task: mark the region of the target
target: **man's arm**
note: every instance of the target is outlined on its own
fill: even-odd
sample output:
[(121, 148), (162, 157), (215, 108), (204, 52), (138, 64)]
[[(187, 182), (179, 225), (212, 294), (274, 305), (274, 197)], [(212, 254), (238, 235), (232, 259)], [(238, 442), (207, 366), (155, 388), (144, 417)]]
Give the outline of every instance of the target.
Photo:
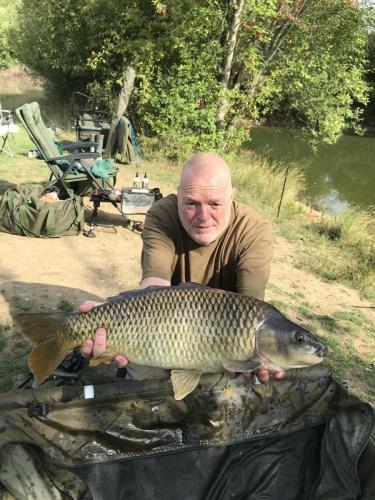
[(236, 263), (236, 291), (241, 294), (257, 298), (264, 300), (265, 288), (270, 275), (272, 256), (272, 247), (273, 241), (271, 224), (264, 219), (260, 219), (255, 226), (250, 229), (244, 235), (241, 242), (241, 251)]
[(142, 279), (139, 285), (139, 288), (146, 288), (152, 286), (170, 286), (171, 282), (167, 280), (155, 277), (149, 277)]

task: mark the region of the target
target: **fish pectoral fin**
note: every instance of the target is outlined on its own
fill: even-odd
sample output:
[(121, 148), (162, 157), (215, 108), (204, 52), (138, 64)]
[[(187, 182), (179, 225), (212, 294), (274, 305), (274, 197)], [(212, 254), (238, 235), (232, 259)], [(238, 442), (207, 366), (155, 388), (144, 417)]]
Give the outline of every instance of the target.
[(113, 361), (115, 356), (116, 356), (116, 353), (110, 351), (106, 351), (101, 354), (100, 355), (90, 359), (89, 364), (92, 367), (94, 367), (104, 363), (109, 363)]
[(238, 372), (247, 372), (254, 371), (260, 368), (262, 365), (261, 361), (257, 359), (253, 359), (251, 360), (247, 360), (243, 361), (237, 360), (224, 360), (223, 365), (226, 370)]
[(174, 396), (176, 400), (181, 400), (193, 391), (197, 386), (201, 376), (202, 372), (194, 370), (178, 370), (176, 369), (171, 371), (171, 380), (174, 392)]

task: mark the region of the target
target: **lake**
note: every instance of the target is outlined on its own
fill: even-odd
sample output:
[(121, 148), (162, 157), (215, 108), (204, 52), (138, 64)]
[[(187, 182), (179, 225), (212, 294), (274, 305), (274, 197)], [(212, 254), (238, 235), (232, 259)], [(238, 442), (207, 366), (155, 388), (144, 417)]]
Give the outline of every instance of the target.
[(365, 208), (375, 204), (375, 138), (346, 135), (341, 137), (335, 145), (321, 145), (315, 153), (302, 135), (300, 131), (271, 127), (254, 127), (251, 134), (251, 141), (248, 145), (249, 149), (267, 157), (271, 161), (283, 162), (285, 165), (293, 163), (301, 168), (305, 175), (307, 187), (305, 198), (315, 208), (337, 215), (348, 206), (359, 206)]

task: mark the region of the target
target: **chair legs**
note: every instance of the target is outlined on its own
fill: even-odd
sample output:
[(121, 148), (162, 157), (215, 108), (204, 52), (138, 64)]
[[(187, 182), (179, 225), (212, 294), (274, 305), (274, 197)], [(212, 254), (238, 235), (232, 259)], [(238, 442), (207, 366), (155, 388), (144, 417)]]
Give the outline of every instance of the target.
[(90, 199), (93, 203), (93, 207), (94, 206), (88, 230), (83, 231), (84, 236), (92, 238), (96, 237), (96, 236), (93, 230), (97, 225), (96, 220), (97, 222), (98, 210), (101, 202), (110, 202), (119, 212), (124, 219), (124, 226), (134, 231), (142, 232), (143, 228), (143, 222), (130, 220), (120, 209), (116, 200), (110, 198), (111, 193), (105, 190), (100, 190), (97, 192), (92, 194)]
[(9, 145), (6, 144), (9, 136), (9, 134), (4, 135), (6, 136), (1, 136), (1, 138), (3, 141), (1, 146), (0, 147), (0, 153), (4, 151), (9, 157), (14, 158), (15, 156)]

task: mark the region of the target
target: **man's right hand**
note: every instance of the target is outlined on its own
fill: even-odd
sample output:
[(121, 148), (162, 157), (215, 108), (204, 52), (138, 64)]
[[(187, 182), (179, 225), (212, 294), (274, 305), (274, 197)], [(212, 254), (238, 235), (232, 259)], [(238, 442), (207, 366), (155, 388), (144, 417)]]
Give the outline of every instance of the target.
[[(98, 357), (106, 351), (107, 333), (103, 327), (97, 327), (95, 334), (95, 340), (90, 339), (86, 340), (81, 347), (80, 352), (83, 357)], [(90, 300), (79, 306), (79, 311), (83, 313), (89, 312), (93, 308), (101, 304), (99, 302), (91, 301)], [(129, 360), (122, 354), (117, 354), (114, 359), (116, 365), (120, 368), (127, 366)]]

